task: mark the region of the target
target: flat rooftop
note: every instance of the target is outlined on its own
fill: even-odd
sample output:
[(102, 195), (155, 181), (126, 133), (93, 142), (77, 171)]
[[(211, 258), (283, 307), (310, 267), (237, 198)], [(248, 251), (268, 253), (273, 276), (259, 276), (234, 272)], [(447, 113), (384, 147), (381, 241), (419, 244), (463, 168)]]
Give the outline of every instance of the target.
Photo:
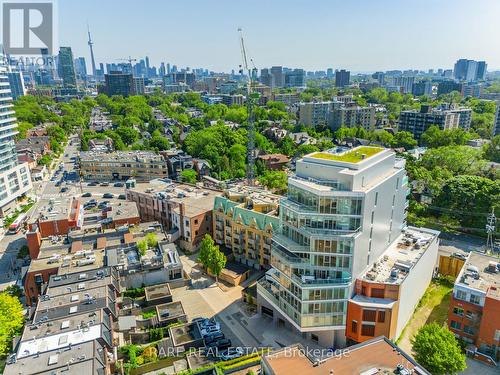
[(56, 198), (42, 198), (39, 202), (31, 216), (30, 223), (39, 219), (41, 221), (45, 221), (60, 220), (68, 218), (70, 214), (71, 208), (71, 204), (74, 198), (76, 200), (78, 199), (74, 197), (63, 193)]
[(414, 374), (423, 375), (431, 375), (427, 371), (420, 366), (408, 355), (384, 337), (379, 337), (360, 344), (346, 348), (344, 354), (333, 355), (325, 359), (310, 357), (305, 349), (299, 344), (281, 349), (269, 354), (263, 356), (263, 365), (270, 368), (274, 375), (288, 375), (292, 374), (309, 375), (326, 375), (330, 374), (341, 375), (349, 375), (358, 374), (362, 375), (391, 374), (395, 373), (396, 368), (399, 364), (403, 364), (406, 369), (414, 371)]
[[(148, 194), (158, 199), (173, 202), (184, 205), (184, 215), (187, 217), (194, 217), (212, 210), (215, 197), (222, 195), (222, 191), (216, 190), (185, 184), (173, 182), (167, 182), (157, 179), (146, 183), (138, 183), (129, 191), (139, 193)], [(179, 208), (175, 207), (174, 211), (179, 214)]]
[(27, 325), (24, 330), (21, 338), (21, 342), (43, 337), (64, 332), (68, 332), (81, 329), (85, 327), (103, 323), (109, 326), (110, 322), (109, 316), (104, 314), (103, 310), (98, 310), (91, 313), (82, 313), (74, 315), (65, 316), (55, 320), (40, 322), (33, 324)]
[(326, 151), (313, 153), (307, 156), (314, 158), (338, 161), (349, 163), (358, 163), (371, 157), (386, 149), (380, 147), (364, 146), (360, 146), (355, 148), (346, 150), (345, 148), (337, 147)]
[(250, 200), (256, 205), (274, 205), (272, 204), (278, 205), (280, 200), (282, 196), (274, 194), (269, 191), (262, 188), (256, 188), (238, 184), (230, 187), (224, 191), (224, 195), (230, 199), (234, 201), (243, 201), (245, 198)]
[(417, 263), (433, 242), (437, 239), (439, 232), (428, 229), (409, 227), (405, 232), (401, 234), (373, 264), (371, 268), (362, 275), (360, 279), (375, 283), (394, 284), (401, 284), (412, 269)]
[(177, 318), (184, 317), (186, 314), (182, 304), (180, 301), (173, 302), (159, 305), (156, 306), (158, 318), (159, 321), (165, 320), (169, 320)]
[[(101, 162), (110, 161), (127, 163), (126, 162), (146, 161), (161, 162), (165, 162), (162, 156), (156, 153), (147, 151), (116, 151), (111, 153), (95, 151), (84, 151), (80, 153), (80, 161), (83, 162), (92, 162), (90, 161)], [(166, 169), (166, 163), (165, 166)]]
[(171, 292), (170, 287), (168, 283), (163, 283), (165, 284), (161, 284), (145, 287), (145, 295), (146, 301), (149, 301), (166, 297), (170, 297), (171, 296)]
[(54, 350), (34, 355), (17, 358), (15, 363), (9, 364), (5, 367), (4, 375), (57, 374), (63, 373), (67, 375), (96, 374), (104, 373), (104, 348), (95, 340), (73, 346), (64, 350)]
[(36, 323), (57, 319), (71, 315), (81, 313), (90, 313), (97, 310), (108, 307), (114, 309), (111, 297), (114, 297), (114, 292), (107, 286), (101, 287), (89, 290), (75, 290), (74, 292), (49, 298), (49, 299), (41, 297), (38, 303), (36, 311), (32, 321)]
[(499, 259), (494, 257), (475, 252), (471, 252), (462, 268), (462, 269), (456, 280), (456, 283), (471, 288), (486, 292), (492, 287), (490, 294), (490, 296), (495, 296), (500, 297), (498, 290), (500, 287), (500, 264)]
[(80, 255), (75, 253), (71, 253), (71, 247), (65, 247), (67, 248), (52, 251), (51, 249), (40, 253), (39, 258), (32, 260), (29, 267), (28, 272), (35, 272), (47, 269), (58, 268), (58, 274), (61, 275), (69, 273), (84, 272), (104, 267), (104, 250), (94, 250), (90, 248), (83, 248), (84, 255)]

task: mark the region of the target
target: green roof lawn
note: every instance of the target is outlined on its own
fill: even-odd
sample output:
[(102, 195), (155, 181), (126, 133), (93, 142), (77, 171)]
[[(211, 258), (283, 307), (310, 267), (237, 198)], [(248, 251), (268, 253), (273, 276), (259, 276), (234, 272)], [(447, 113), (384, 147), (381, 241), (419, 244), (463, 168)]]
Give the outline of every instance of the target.
[(369, 147), (363, 146), (358, 148), (344, 153), (339, 155), (338, 154), (334, 154), (322, 152), (315, 153), (310, 157), (331, 160), (340, 161), (344, 162), (357, 163), (363, 160), (361, 155), (365, 154), (367, 159), (372, 156), (384, 150), (384, 148), (378, 147)]

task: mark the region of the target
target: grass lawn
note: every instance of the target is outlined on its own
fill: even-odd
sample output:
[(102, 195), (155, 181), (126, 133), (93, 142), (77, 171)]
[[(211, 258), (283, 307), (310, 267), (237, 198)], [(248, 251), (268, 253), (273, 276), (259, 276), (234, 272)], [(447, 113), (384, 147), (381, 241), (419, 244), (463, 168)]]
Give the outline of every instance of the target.
[(321, 152), (316, 153), (310, 156), (316, 158), (331, 160), (340, 161), (344, 162), (357, 163), (363, 160), (362, 155), (366, 155), (366, 159), (380, 152), (385, 149), (378, 147), (373, 147), (363, 146), (358, 148), (344, 153), (340, 155)]
[(450, 299), (453, 288), (453, 283), (449, 280), (445, 278), (441, 278), (432, 281), (420, 301), (412, 317), (396, 342), (405, 352), (412, 353), (411, 340), (423, 325), (435, 322), (442, 324), (446, 321), (449, 307)]

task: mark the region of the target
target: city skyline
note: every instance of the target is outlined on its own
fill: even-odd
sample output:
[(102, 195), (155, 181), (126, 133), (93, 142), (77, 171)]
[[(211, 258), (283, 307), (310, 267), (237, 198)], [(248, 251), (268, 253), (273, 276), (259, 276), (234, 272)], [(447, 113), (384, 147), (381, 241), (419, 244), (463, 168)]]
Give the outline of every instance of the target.
[[(490, 71), (500, 68), (500, 50), (491, 45), (488, 36), (498, 34), (500, 26), (494, 21), (495, 9), (500, 10), (500, 4), (489, 0), (482, 1), (482, 8), (464, 1), (434, 3), (427, 0), (404, 6), (392, 0), (373, 3), (365, 1), (354, 4), (318, 2), (314, 8), (298, 1), (267, 3), (259, 1), (245, 12), (224, 0), (216, 7), (194, 0), (186, 4), (150, 2), (145, 7), (137, 7), (130, 1), (100, 3), (92, 0), (85, 3), (59, 1), (59, 33), (61, 46), (71, 46), (75, 57), (84, 56), (90, 65), (87, 29), (87, 21), (92, 32), (96, 62), (121, 62), (130, 55), (138, 59), (149, 56), (151, 64), (158, 67), (162, 61), (184, 67), (201, 67), (216, 71), (238, 70), (241, 60), (237, 28), (243, 28), (249, 53), (258, 68), (280, 65), (303, 68), (307, 70), (346, 69), (354, 73), (396, 69), (452, 69), (455, 61), (460, 58), (486, 60)], [(415, 19), (427, 18), (420, 29), (408, 21), (409, 14)], [(300, 23), (287, 22), (294, 18), (301, 13)], [(140, 19), (146, 20), (141, 28), (135, 27)], [(463, 27), (467, 24), (482, 25), (475, 28)], [(212, 31), (208, 36), (205, 31), (208, 27)], [(220, 18), (222, 9), (225, 16)], [(114, 18), (107, 17), (113, 12)], [(484, 12), (485, 7), (492, 11)], [(383, 40), (392, 42), (379, 43)]]

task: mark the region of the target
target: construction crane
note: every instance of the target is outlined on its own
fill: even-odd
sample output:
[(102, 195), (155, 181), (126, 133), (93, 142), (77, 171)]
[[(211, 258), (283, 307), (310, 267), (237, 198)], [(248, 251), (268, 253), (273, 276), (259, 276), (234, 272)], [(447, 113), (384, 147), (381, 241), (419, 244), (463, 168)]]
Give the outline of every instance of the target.
[(124, 61), (128, 61), (130, 66), (131, 68), (132, 66), (132, 62), (136, 62), (138, 60), (134, 58), (130, 58), (132, 57), (130, 56), (127, 58), (122, 58), (117, 60)]
[(242, 28), (237, 28), (240, 35), (240, 43), (242, 58), (242, 65), (239, 65), (239, 70), (240, 74), (248, 73), (247, 94), (247, 100), (246, 100), (248, 116), (248, 128), (247, 126), (248, 133), (247, 156), (247, 169), (246, 173), (247, 183), (249, 186), (253, 186), (255, 181), (254, 173), (255, 155), (255, 134), (254, 113), (253, 108), (258, 99), (258, 94), (254, 93), (253, 89), (257, 76), (257, 70), (253, 62), (253, 59), (249, 59), (253, 66), (251, 69), (248, 64), (247, 54), (243, 37)]

